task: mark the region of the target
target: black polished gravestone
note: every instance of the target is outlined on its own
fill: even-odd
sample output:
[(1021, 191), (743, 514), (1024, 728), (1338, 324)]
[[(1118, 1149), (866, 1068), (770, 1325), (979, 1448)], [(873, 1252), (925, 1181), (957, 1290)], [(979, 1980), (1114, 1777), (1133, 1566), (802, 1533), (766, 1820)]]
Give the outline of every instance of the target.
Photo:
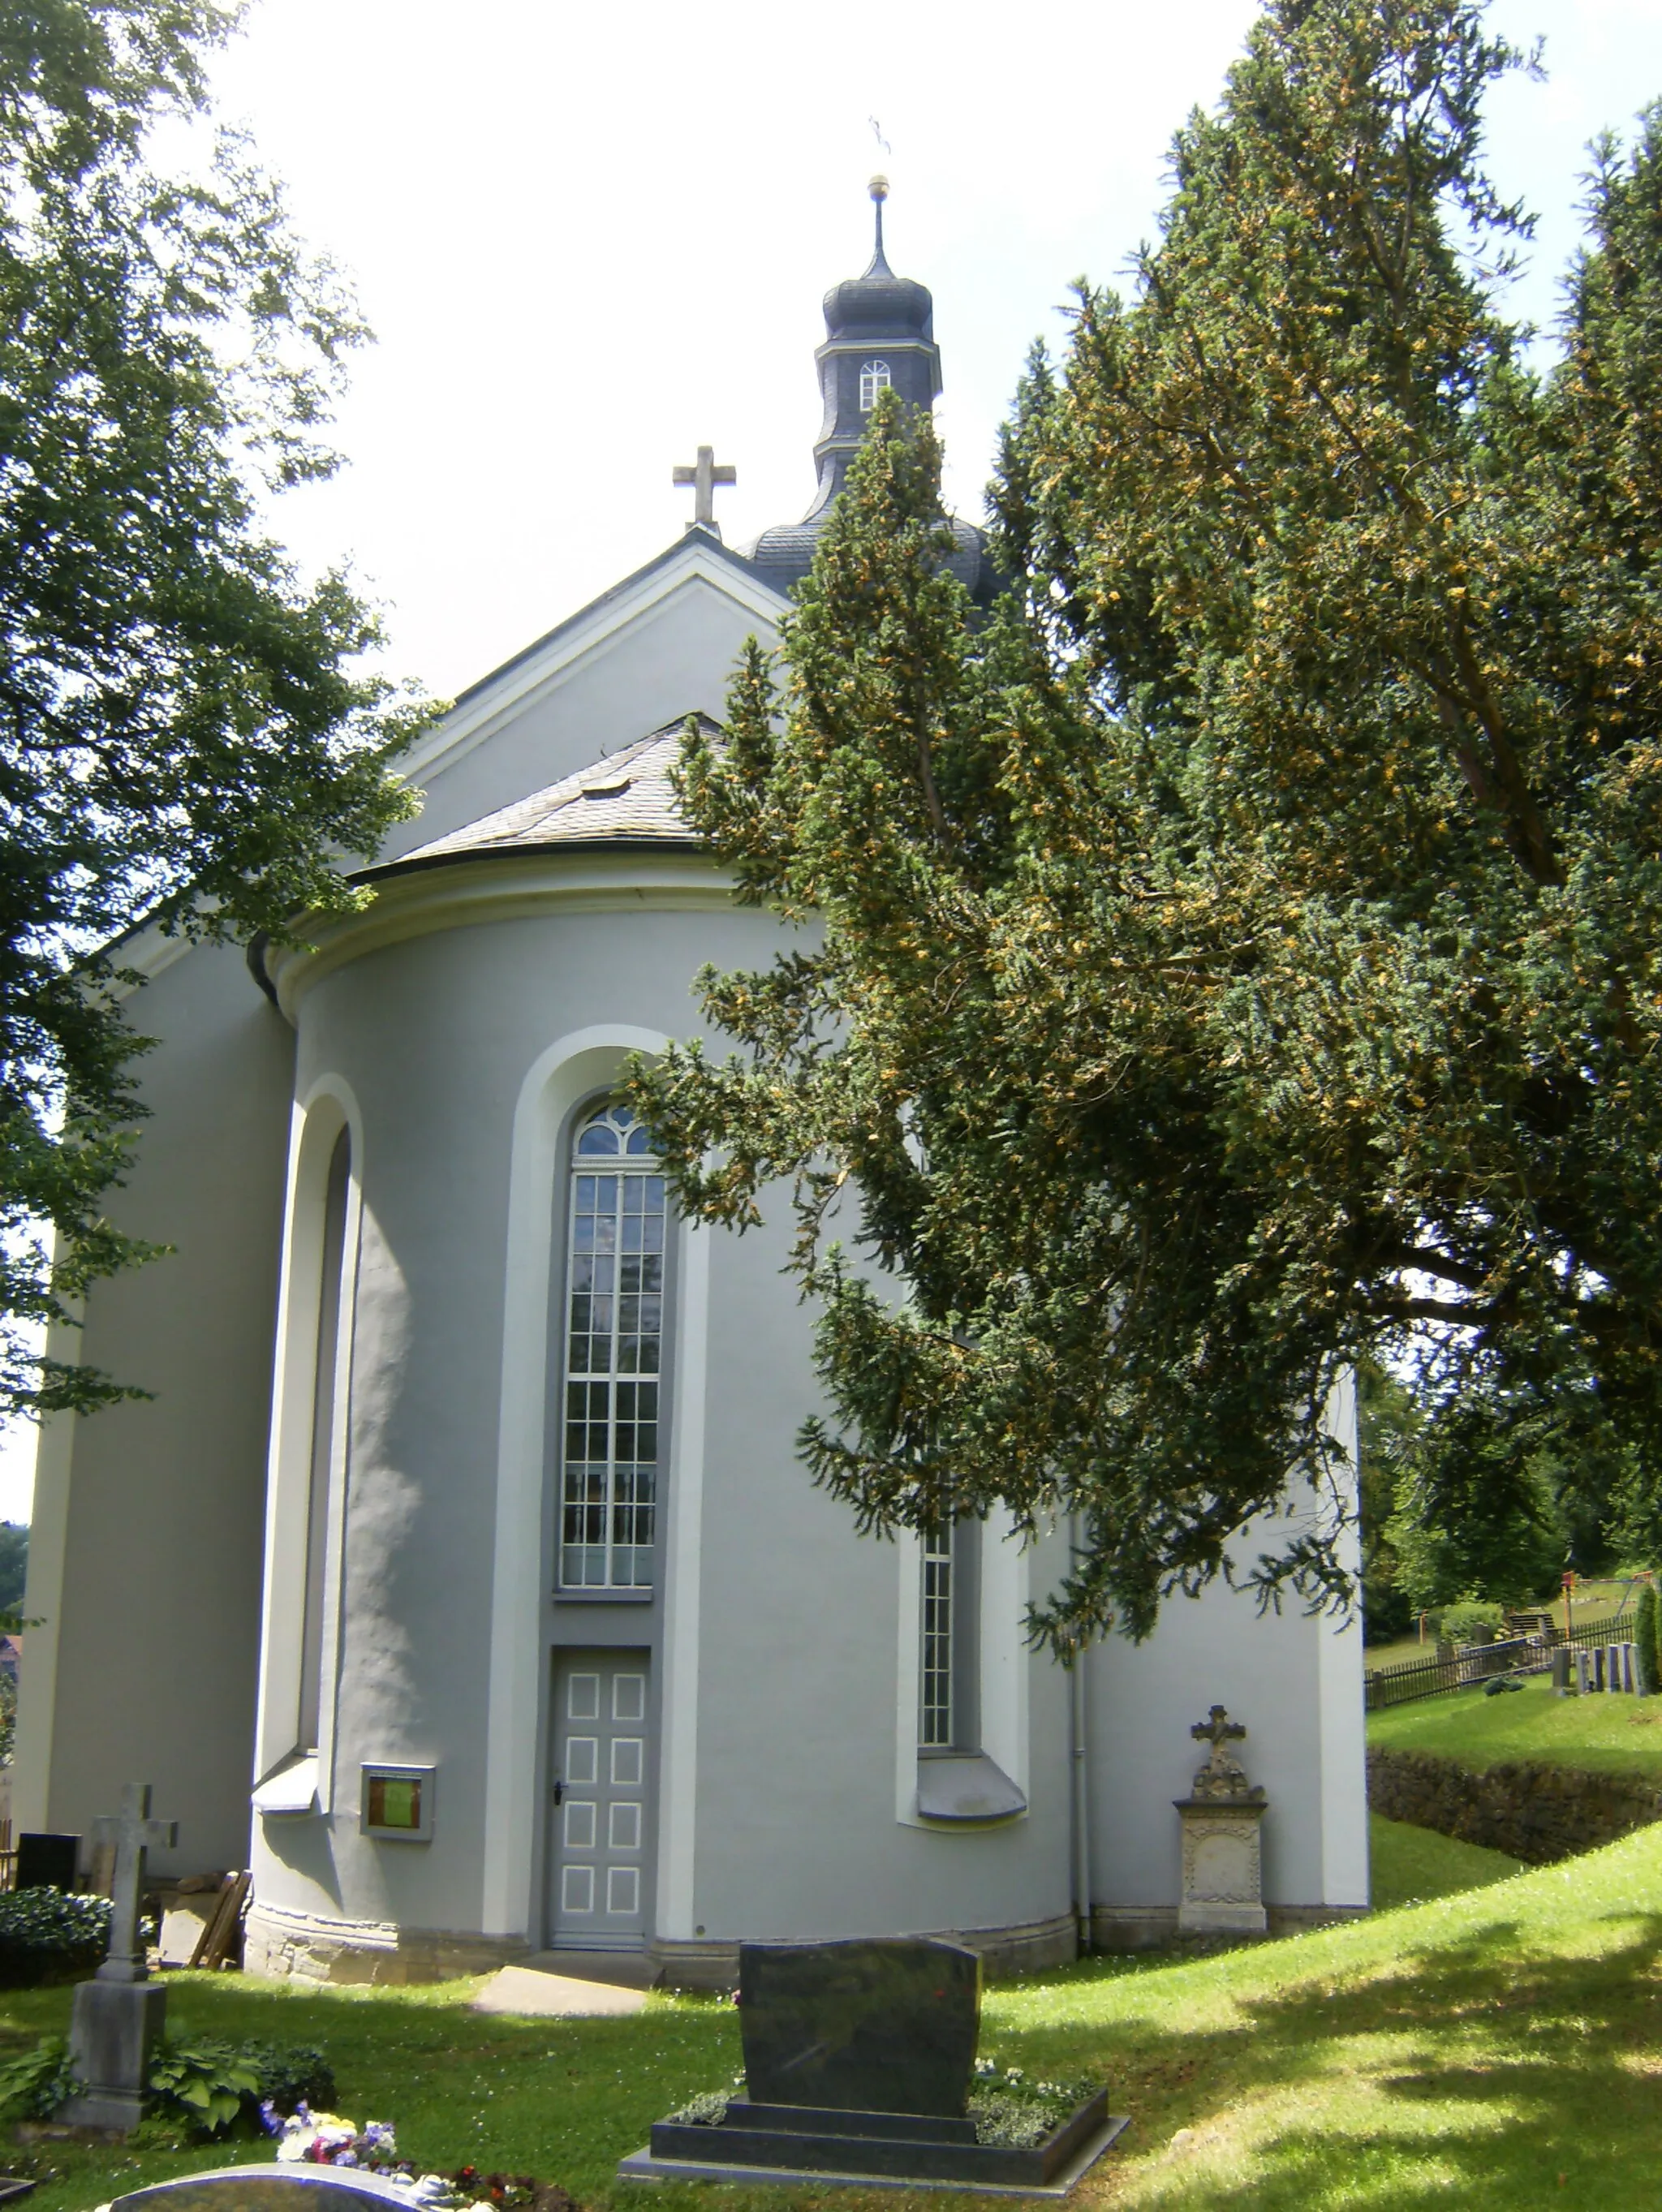
[(79, 1834), (23, 1832), (17, 1838), (14, 1887), (20, 1890), (45, 1886), (73, 1891), (76, 1882), (76, 1867), (81, 1838)]
[(701, 2179), (790, 2185), (840, 2183), (1062, 2197), (1126, 2124), (1109, 2118), (1105, 2089), (1087, 2100), (1045, 2141), (1029, 2148), (981, 2142), (967, 2107), (978, 2028), (980, 1963), (975, 1953), (933, 1939), (872, 1939), (813, 1945), (741, 1946), (739, 1996), (747, 2095), (729, 2100), (714, 2120), (673, 2118), (653, 2125), (650, 2146), (620, 2162), (618, 2179), (655, 2181)]
[(979, 2033), (980, 1962), (976, 1954), (941, 1942), (872, 1940), (800, 1947), (741, 1946), (738, 1998), (747, 2094), (756, 2103), (963, 2118)]

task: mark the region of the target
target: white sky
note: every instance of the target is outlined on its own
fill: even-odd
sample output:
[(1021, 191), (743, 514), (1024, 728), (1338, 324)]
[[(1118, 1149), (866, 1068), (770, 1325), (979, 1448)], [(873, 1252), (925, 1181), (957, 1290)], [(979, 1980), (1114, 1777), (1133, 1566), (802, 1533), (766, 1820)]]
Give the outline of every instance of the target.
[[(1248, 0), (1030, 0), (1020, 9), (976, 0), (886, 0), (831, 11), (769, 0), (637, 1), (627, 9), (549, 0), (256, 0), (247, 30), (217, 67), (220, 106), (288, 182), (297, 225), (352, 276), (379, 344), (359, 356), (337, 434), (350, 465), (334, 482), (287, 496), (276, 524), (308, 569), (346, 557), (389, 612), (391, 671), (451, 696), (674, 539), (691, 510), (670, 471), (706, 442), (740, 474), (717, 509), (730, 544), (801, 514), (812, 492), (821, 295), (869, 258), (868, 174), (889, 174), (888, 258), (934, 289), (952, 504), (975, 518), (997, 426), (1035, 335), (1058, 343), (1071, 280), (1114, 281), (1155, 221), (1170, 135), (1191, 106), (1210, 104), (1257, 9)], [(1662, 93), (1662, 11), (1654, 0), (1496, 0), (1490, 20), (1523, 44), (1544, 36), (1549, 82), (1512, 81), (1491, 106), (1493, 171), (1542, 216), (1534, 266), (1519, 289), (1519, 313), (1551, 321), (1589, 139)], [(33, 1439), (0, 1440), (0, 1518), (27, 1516)]]

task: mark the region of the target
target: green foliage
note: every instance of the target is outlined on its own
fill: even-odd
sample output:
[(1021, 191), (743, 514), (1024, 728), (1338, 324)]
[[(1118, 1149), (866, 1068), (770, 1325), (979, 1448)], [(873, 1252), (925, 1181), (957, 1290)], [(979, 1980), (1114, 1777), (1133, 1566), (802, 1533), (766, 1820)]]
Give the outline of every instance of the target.
[[(203, 2136), (223, 2135), (240, 2118), (258, 2127), (260, 2103), (267, 2100), (285, 2116), (301, 2100), (333, 2099), (334, 2077), (324, 2054), (312, 2047), (259, 2041), (237, 2045), (211, 2037), (165, 2039), (154, 2056), (148, 2083), (151, 2108)], [(49, 2035), (0, 2066), (0, 2113), (12, 2119), (49, 2118), (78, 2089), (64, 2037)]]
[(42, 1886), (0, 1893), (0, 1988), (21, 1988), (87, 1974), (95, 1968), (107, 1950), (112, 1908), (108, 1899)]
[[(784, 636), (782, 683), (752, 650), (734, 682), (726, 753), (690, 744), (686, 804), (748, 896), (823, 926), (765, 973), (707, 979), (705, 1007), (740, 1048), (723, 1066), (688, 1048), (639, 1075), (636, 1094), (694, 1214), (742, 1228), (776, 1177), (794, 1194), (797, 1279), (819, 1306), (818, 1356), (832, 1413), (801, 1438), (807, 1465), (868, 1528), (922, 1527), (1004, 1500), (1023, 1529), (1078, 1516), (1073, 1571), (1034, 1624), (1059, 1650), (1112, 1625), (1146, 1633), (1162, 1595), (1222, 1574), (1330, 1603), (1351, 1594), (1340, 1533), (1348, 1478), (1324, 1416), (1346, 1367), (1409, 1358), (1423, 1420), (1403, 1590), (1524, 1594), (1607, 1512), (1613, 1470), (1662, 1464), (1662, 108), (1598, 161), (1557, 368), (1531, 374), (1495, 283), (1530, 223), (1489, 185), (1481, 163), (1484, 96), (1522, 58), (1485, 31), (1476, 0), (1271, 0), (1212, 113), (1178, 131), (1171, 200), (1129, 299), (1087, 290), (1061, 372), (1036, 357), (1004, 437), (995, 501), (1010, 599), (983, 629), (941, 565), (934, 430), (880, 407)], [(840, 1235), (904, 1285), (898, 1298), (833, 1243)]]
[(1662, 1650), (1659, 1650), (1659, 1605), (1654, 1583), (1647, 1580), (1641, 1588), (1635, 1605), (1633, 1628), (1637, 1685), (1641, 1695), (1653, 1696), (1662, 1688)]
[(63, 2036), (49, 2036), (0, 2065), (0, 2112), (9, 2121), (48, 2118), (75, 2093), (78, 2085), (70, 2063), (67, 2043)]
[(0, 1522), (0, 1616), (16, 1616), (21, 1611), (25, 1595), (30, 1528), (27, 1523)]
[(1057, 2130), (1097, 2090), (1099, 2083), (1085, 2080), (1055, 2081), (1034, 2076), (1026, 2068), (1001, 2066), (995, 2060), (977, 2060), (966, 2109), (974, 2124), (977, 2142), (1017, 2148), (1035, 2148)]
[[(72, 1358), (33, 1357), (33, 1329), (67, 1320), (88, 1282), (149, 1253), (107, 1219), (104, 1194), (119, 1178), (138, 1111), (131, 1060), (141, 1043), (118, 1003), (132, 981), (119, 941), (143, 921), (200, 937), (286, 932), (300, 910), (350, 902), (335, 856), (371, 851), (410, 802), (385, 765), (421, 717), (355, 665), (378, 636), (377, 618), (339, 573), (305, 586), (259, 520), (265, 493), (329, 474), (336, 461), (320, 438), (347, 353), (365, 334), (337, 274), (294, 239), (277, 187), (232, 134), (204, 146), (206, 61), (235, 21), (216, 0), (51, 0), (11, 14), (0, 49), (0, 1412), (96, 1405), (143, 1380), (101, 1377)], [(188, 121), (203, 158), (174, 175), (155, 166), (159, 133)]]
[(221, 2134), (248, 2108), (258, 2103), (262, 2086), (259, 2073), (246, 2054), (228, 2045), (207, 2039), (188, 2043), (169, 2039), (155, 2054), (149, 2078), (149, 2090), (157, 2108), (181, 2118), (204, 2134)]
[(1416, 1612), (1480, 1596), (1497, 1605), (1521, 1604), (1551, 1589), (1563, 1569), (1568, 1547), (1554, 1475), (1558, 1465), (1547, 1448), (1532, 1449), (1532, 1425), (1524, 1417), (1511, 1429), (1495, 1420), (1481, 1394), (1472, 1391), (1426, 1425), (1404, 1464), (1398, 1490), (1398, 1509), (1389, 1524), (1398, 1584)]
[(1477, 1641), (1491, 1641), (1502, 1625), (1505, 1609), (1499, 1604), (1468, 1597), (1446, 1607), (1439, 1623), (1439, 1635), (1459, 1645)]
[(253, 2040), (235, 2045), (237, 2057), (253, 2070), (259, 2081), (261, 2098), (270, 2102), (278, 2114), (288, 2118), (303, 2102), (315, 2111), (332, 2110), (337, 2093), (336, 2078), (330, 2061), (322, 2051), (310, 2045)]
[(1362, 1561), (1362, 1595), (1364, 1638), (1368, 1644), (1391, 1643), (1413, 1628), (1416, 1612), (1400, 1579), (1400, 1560), (1390, 1530), (1397, 1496), (1422, 1419), (1410, 1390), (1373, 1358), (1362, 1360), (1356, 1375), (1359, 1441), (1358, 1493)]

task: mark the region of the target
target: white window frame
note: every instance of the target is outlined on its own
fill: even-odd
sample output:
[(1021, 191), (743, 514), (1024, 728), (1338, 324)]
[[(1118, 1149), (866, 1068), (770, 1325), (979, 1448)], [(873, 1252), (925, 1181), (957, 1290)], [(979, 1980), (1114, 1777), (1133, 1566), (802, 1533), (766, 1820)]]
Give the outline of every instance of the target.
[(889, 364), (886, 361), (874, 360), (863, 363), (860, 371), (860, 410), (862, 415), (870, 413), (876, 404), (878, 397), (882, 390), (892, 388), (892, 380)]
[[(561, 1318), (560, 1469), (556, 1577), (559, 1595), (648, 1595), (654, 1587), (663, 1499), (667, 1265), (669, 1218), (661, 1164), (653, 1152), (626, 1148), (645, 1135), (630, 1109), (614, 1097), (589, 1105), (575, 1120), (569, 1144), (565, 1268)], [(604, 1216), (584, 1183), (608, 1180), (620, 1186)], [(619, 1139), (616, 1152), (582, 1152), (586, 1136), (608, 1130)], [(654, 1364), (624, 1366), (621, 1354), (630, 1338), (638, 1354), (650, 1339)], [(604, 1219), (616, 1233), (610, 1246), (588, 1229)], [(650, 1455), (639, 1456), (639, 1429), (652, 1429)], [(626, 1434), (636, 1449), (621, 1462), (618, 1445)], [(630, 1224), (642, 1225), (637, 1250), (629, 1250)], [(577, 1430), (584, 1431), (582, 1460), (571, 1449)], [(596, 1301), (604, 1301), (603, 1327), (594, 1328)], [(595, 1430), (603, 1431), (603, 1452), (594, 1455)], [(597, 1365), (594, 1347), (604, 1338), (606, 1359)], [(573, 1519), (589, 1516), (594, 1534)], [(641, 1263), (630, 1286), (630, 1261)], [(642, 1496), (642, 1469), (650, 1471)]]

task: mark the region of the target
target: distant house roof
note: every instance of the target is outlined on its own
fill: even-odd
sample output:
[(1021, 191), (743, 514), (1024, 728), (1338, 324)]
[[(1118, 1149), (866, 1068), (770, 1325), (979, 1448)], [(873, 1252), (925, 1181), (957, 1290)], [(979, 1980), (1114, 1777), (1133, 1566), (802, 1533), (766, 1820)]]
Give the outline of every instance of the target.
[(720, 725), (701, 714), (678, 719), (582, 770), (399, 857), (360, 872), (360, 880), (369, 880), (460, 860), (571, 847), (664, 845), (695, 848), (700, 842), (681, 815), (670, 776), (689, 718), (707, 734), (720, 734)]

